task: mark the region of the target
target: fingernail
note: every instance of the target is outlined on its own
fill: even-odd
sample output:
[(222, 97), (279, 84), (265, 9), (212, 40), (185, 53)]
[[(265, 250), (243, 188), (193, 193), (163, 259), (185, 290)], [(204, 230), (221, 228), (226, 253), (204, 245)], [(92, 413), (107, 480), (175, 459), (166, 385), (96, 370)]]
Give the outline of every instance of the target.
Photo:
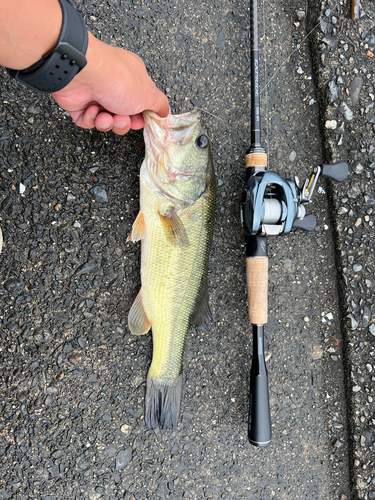
[(126, 120), (125, 122), (121, 122), (117, 123), (116, 121), (115, 126), (121, 129), (125, 128), (128, 124), (128, 123)]
[(99, 129), (106, 130), (110, 128), (111, 127), (111, 123), (108, 123), (103, 125), (99, 125), (95, 128)]

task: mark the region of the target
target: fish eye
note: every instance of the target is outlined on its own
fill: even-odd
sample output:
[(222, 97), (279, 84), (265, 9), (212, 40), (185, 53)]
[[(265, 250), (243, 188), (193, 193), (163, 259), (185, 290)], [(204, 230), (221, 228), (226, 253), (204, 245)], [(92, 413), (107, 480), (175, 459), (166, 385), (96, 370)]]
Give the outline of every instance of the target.
[(196, 142), (197, 146), (202, 149), (207, 147), (209, 142), (207, 136), (203, 135), (201, 135), (197, 137)]

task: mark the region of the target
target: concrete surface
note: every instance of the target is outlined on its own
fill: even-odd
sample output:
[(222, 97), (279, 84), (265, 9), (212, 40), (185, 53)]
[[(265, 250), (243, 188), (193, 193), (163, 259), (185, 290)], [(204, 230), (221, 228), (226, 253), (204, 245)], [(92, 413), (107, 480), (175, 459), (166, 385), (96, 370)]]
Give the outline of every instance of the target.
[[(239, 201), (244, 179), (244, 156), (250, 140), (249, 6), (247, 2), (155, 2), (114, 0), (100, 3), (83, 0), (78, 3), (92, 32), (103, 40), (136, 52), (143, 58), (154, 81), (169, 96), (173, 113), (184, 112), (196, 104), (205, 110), (204, 121), (210, 135), (218, 179), (218, 204), (209, 278), (210, 301), (215, 325), (209, 335), (190, 328), (185, 354), (183, 400), (178, 431), (146, 431), (143, 418), (145, 379), (152, 352), (151, 336), (132, 337), (127, 327), (127, 314), (139, 287), (140, 246), (124, 242), (138, 211), (138, 171), (143, 158), (141, 131), (123, 138), (78, 129), (50, 97), (31, 92), (1, 73), (0, 144), (0, 212), (5, 244), (0, 259), (0, 451), (0, 498), (31, 499), (95, 499), (208, 498), (312, 500), (374, 498), (374, 364), (373, 279), (374, 75), (374, 28), (371, 1), (363, 2), (360, 20), (349, 20), (349, 3), (308, 5), (304, 2), (267, 0), (260, 8), (262, 71), (270, 82), (262, 94), (263, 137), (272, 169), (303, 181), (320, 161), (349, 161), (350, 178), (341, 185), (321, 183), (310, 208), (319, 222), (314, 233), (297, 232), (270, 241), (269, 321), (266, 330), (266, 352), (269, 375), (273, 441), (265, 450), (252, 447), (247, 440), (248, 385), (252, 351), (251, 333), (247, 316), (244, 247), (239, 215)], [(320, 16), (327, 16), (307, 41), (301, 42)], [(98, 201), (92, 187), (105, 189), (109, 201)], [(364, 79), (357, 104), (353, 104), (360, 81), (349, 87), (357, 75)]]

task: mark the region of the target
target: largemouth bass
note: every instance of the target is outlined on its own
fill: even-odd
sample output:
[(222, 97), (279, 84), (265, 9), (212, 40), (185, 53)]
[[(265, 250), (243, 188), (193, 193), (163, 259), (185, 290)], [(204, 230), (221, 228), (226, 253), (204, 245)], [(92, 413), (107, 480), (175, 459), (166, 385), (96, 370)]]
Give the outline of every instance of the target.
[(190, 324), (206, 323), (211, 315), (208, 304), (207, 281), (208, 258), (212, 237), (216, 190), (216, 184), (209, 141), (200, 121), (200, 111), (196, 108), (192, 112), (160, 118), (153, 112), (144, 112), (145, 125), (144, 130), (145, 158), (140, 171), (140, 210), (128, 239), (134, 241), (141, 240), (141, 289), (129, 313), (128, 324), (132, 334), (143, 335), (152, 327), (153, 355), (146, 382), (145, 415), (146, 426), (151, 429), (158, 427), (176, 429), (179, 417), (182, 382), (182, 362), (187, 332)]

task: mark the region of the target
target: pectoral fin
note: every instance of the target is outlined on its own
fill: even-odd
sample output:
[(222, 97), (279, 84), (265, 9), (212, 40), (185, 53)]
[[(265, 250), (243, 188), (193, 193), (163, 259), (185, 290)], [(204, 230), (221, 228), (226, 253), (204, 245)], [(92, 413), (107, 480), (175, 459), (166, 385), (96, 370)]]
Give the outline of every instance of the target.
[(179, 246), (183, 247), (189, 245), (189, 241), (187, 233), (183, 223), (179, 217), (174, 207), (170, 207), (163, 213), (159, 212), (159, 216), (163, 226), (164, 231), (168, 241), (175, 246)]
[(130, 330), (132, 334), (137, 335), (142, 335), (148, 332), (151, 326), (151, 323), (148, 318), (144, 309), (142, 298), (142, 290), (140, 290), (130, 310), (128, 318), (128, 325)]
[(210, 330), (213, 319), (211, 311), (209, 306), (208, 299), (208, 292), (207, 283), (206, 283), (202, 294), (198, 301), (196, 308), (193, 315), (191, 319), (191, 323), (196, 326), (197, 326), (199, 330), (206, 332)]
[(137, 216), (136, 219), (133, 224), (132, 230), (128, 237), (126, 241), (130, 241), (135, 242), (140, 240), (144, 238), (145, 234), (145, 223), (144, 216), (143, 212), (140, 211)]

